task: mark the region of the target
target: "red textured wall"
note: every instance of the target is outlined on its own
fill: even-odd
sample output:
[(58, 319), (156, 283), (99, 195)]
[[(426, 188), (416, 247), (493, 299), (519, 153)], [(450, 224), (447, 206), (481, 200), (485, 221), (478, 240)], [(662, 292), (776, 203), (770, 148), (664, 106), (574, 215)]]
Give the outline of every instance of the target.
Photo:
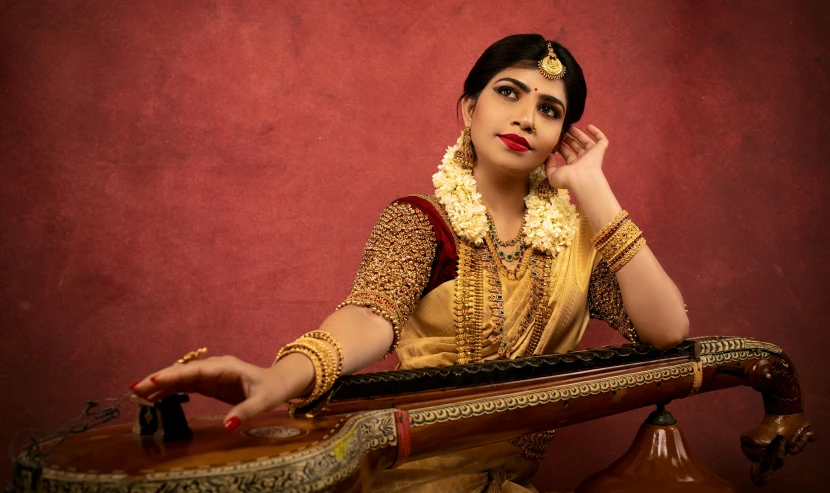
[[(585, 120), (600, 125), (612, 142), (604, 167), (617, 197), (645, 231), (651, 247), (687, 298), (694, 335), (721, 334), (753, 336), (782, 345), (798, 367), (818, 442), (786, 463), (766, 492), (815, 491), (830, 478), (825, 462), (830, 453), (827, 347), (828, 209), (828, 55), (830, 12), (825, 1), (635, 1), (319, 2), (109, 2), (2, 2), (0, 153), (0, 351), (0, 445), (8, 444), (14, 431), (27, 427), (52, 428), (80, 412), (86, 400), (120, 396), (129, 383), (200, 346), (267, 366), (280, 346), (319, 323), (347, 293), (366, 238), (381, 208), (399, 195), (431, 192), (431, 178), (444, 150), (460, 133), (454, 105), (467, 72), (486, 45), (511, 32), (542, 32), (568, 46), (583, 66), (590, 90)], [(762, 418), (761, 397), (749, 389), (734, 389), (670, 404), (697, 456), (744, 492), (752, 489), (737, 437)], [(541, 490), (567, 490), (623, 453), (649, 410), (645, 409), (560, 430), (537, 482)], [(623, 341), (598, 322), (583, 342), (583, 347)], [(188, 408), (189, 413), (223, 412), (228, 407), (198, 397)]]

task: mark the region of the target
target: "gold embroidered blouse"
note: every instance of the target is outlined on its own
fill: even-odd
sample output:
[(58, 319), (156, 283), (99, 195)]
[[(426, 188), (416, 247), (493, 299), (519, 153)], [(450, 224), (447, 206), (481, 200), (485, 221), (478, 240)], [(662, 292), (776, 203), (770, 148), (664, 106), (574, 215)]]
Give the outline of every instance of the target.
[[(350, 295), (340, 306), (351, 304), (368, 307), (391, 322), (396, 336), (390, 351), (397, 349), (402, 368), (415, 368), (459, 363), (460, 342), (456, 338), (454, 306), (457, 278), (440, 284), (421, 298), (430, 276), (436, 252), (436, 234), (425, 212), (407, 203), (394, 202), (383, 211), (368, 240)], [(541, 313), (546, 319), (532, 341), (533, 330), (522, 330), (522, 321), (530, 309), (533, 287), (529, 268), (521, 278), (513, 280), (499, 274), (504, 311), (502, 323), (504, 338), (511, 341), (510, 358), (520, 357), (527, 352), (534, 354), (561, 353), (574, 349), (583, 336), (589, 318), (603, 319), (630, 341), (638, 342), (636, 331), (625, 311), (616, 277), (590, 243), (592, 233), (583, 213), (572, 244), (546, 264), (551, 285)], [(483, 312), (478, 335), (479, 357), (486, 360), (499, 358), (498, 341), (487, 289), (480, 289), (477, 295), (483, 298), (479, 307)], [(467, 275), (474, 282), (488, 286), (484, 264), (473, 260), (487, 246), (477, 247), (456, 238), (460, 266), (475, 266)], [(445, 213), (435, 198), (420, 196), (430, 201), (447, 223)]]

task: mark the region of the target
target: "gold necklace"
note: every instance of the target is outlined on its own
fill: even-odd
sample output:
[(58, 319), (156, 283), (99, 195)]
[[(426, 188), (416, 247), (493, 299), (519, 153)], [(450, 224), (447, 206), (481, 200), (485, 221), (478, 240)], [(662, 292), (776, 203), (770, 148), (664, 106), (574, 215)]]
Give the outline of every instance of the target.
[(491, 253), (487, 255), (488, 267), (487, 274), (490, 305), (496, 339), (498, 343), (498, 352), (500, 356), (504, 357), (515, 350), (518, 343), (529, 327), (533, 327), (534, 336), (524, 355), (532, 354), (548, 320), (543, 314), (547, 311), (539, 308), (544, 306), (547, 296), (551, 259), (549, 255), (531, 251), (526, 255), (530, 258), (531, 292), (531, 300), (525, 316), (521, 321), (518, 331), (510, 342), (505, 338), (504, 329), (504, 301), (501, 282), (496, 262)]
[[(503, 266), (505, 271), (511, 275), (516, 276), (522, 264), (521, 263), (512, 268), (504, 267), (504, 262), (510, 263), (522, 260), (526, 248), (523, 243), (524, 235), (523, 231), (524, 227), (524, 218), (518, 235), (512, 239), (505, 242), (499, 239), (492, 217), (486, 210), (485, 213), (488, 224), (488, 231), (485, 237), (485, 242), (489, 239), (488, 244), (488, 248), (495, 251), (495, 256), (500, 260), (499, 264)], [(505, 247), (514, 245), (519, 242), (518, 248), (511, 253), (505, 253), (499, 246)]]
[[(552, 294), (552, 284), (550, 277), (553, 255), (535, 251), (531, 248), (524, 257), (518, 274), (508, 272), (494, 254), (495, 248), (488, 240), (488, 249), (477, 248), (462, 239), (458, 245), (459, 257), (454, 306), (458, 363), (481, 361), (482, 328), (484, 323), (484, 303), (489, 301), (499, 356), (505, 357), (515, 350), (520, 340), (528, 329), (532, 331), (528, 345), (524, 352), (525, 357), (533, 354), (550, 317), (549, 300)], [(510, 342), (505, 339), (504, 328), (504, 300), (500, 273), (512, 279), (519, 279), (530, 268), (531, 278), (531, 302), (516, 334)]]
[(501, 260), (504, 258), (504, 254), (498, 250), (491, 235), (485, 235), (485, 242), (490, 254), (495, 259), (500, 259), (496, 263), (498, 270), (506, 277), (511, 280), (517, 280), (523, 276), (529, 265), (530, 255), (525, 255), (526, 247), (520, 245), (521, 251), (519, 255), (512, 255), (512, 260), (519, 261), (515, 268), (511, 269), (505, 266)]
[(519, 232), (514, 238), (504, 241), (499, 238), (492, 216), (489, 213), (489, 211), (485, 211), (488, 223), (488, 230), (496, 244), (503, 247), (514, 246), (520, 240), (524, 238), (525, 214), (523, 214), (523, 217)]

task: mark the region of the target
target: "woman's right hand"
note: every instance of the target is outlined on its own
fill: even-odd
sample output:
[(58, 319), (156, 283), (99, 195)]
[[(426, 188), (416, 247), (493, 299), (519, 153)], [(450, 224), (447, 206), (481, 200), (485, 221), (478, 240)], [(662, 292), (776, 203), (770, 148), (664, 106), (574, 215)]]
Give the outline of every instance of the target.
[(180, 392), (198, 393), (225, 402), (234, 406), (226, 415), (224, 425), (227, 431), (233, 431), (241, 423), (263, 412), (272, 410), (291, 398), (301, 394), (313, 378), (313, 367), (309, 359), (300, 354), (290, 354), (280, 360), (278, 364), (268, 368), (263, 368), (243, 361), (233, 356), (220, 356), (173, 365), (142, 379), (130, 386), (133, 393), (153, 403), (166, 396)]

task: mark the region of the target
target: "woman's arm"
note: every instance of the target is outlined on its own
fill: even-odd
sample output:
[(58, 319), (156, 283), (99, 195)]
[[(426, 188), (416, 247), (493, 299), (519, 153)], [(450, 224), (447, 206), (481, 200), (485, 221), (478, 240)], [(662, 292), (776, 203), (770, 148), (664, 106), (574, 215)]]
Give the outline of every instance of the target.
[[(348, 374), (366, 367), (380, 360), (388, 351), (393, 341), (393, 333), (392, 324), (381, 316), (374, 313), (368, 308), (352, 305), (347, 305), (328, 316), (318, 328), (332, 334), (341, 346), (344, 358), (343, 367), (343, 374)], [(286, 393), (290, 398), (303, 394), (314, 381), (314, 369), (309, 358), (301, 354), (294, 353), (286, 356), (274, 365), (269, 370), (280, 378), (290, 380), (287, 384)]]
[[(392, 203), (381, 215), (365, 247), (362, 261), (349, 296), (338, 309), (324, 320), (319, 329), (330, 333), (339, 344), (343, 354), (343, 373), (350, 373), (375, 363), (395, 347), (401, 326), (405, 323), (428, 281), (436, 248), (435, 234), (427, 217), (407, 204)], [(279, 406), (289, 399), (309, 393), (315, 379), (315, 370), (310, 358), (300, 353), (289, 353), (272, 366), (263, 368), (230, 356), (215, 357), (166, 368), (131, 385), (131, 390), (139, 396), (154, 401), (176, 392), (195, 392), (224, 401), (235, 406), (226, 416), (225, 429), (232, 430), (251, 417)], [(337, 354), (336, 348), (329, 346), (332, 354)]]
[[(665, 272), (650, 248), (646, 245), (626, 264), (616, 274), (623, 298), (624, 305), (641, 341), (650, 344), (659, 349), (666, 349), (674, 346), (683, 341), (689, 334), (689, 322), (680, 292), (672, 280)], [(612, 220), (622, 210), (601, 170), (585, 170), (588, 172), (577, 174), (571, 189), (578, 200), (594, 232), (600, 229)]]
[[(213, 357), (184, 364), (176, 364), (161, 370), (131, 385), (130, 389), (137, 395), (154, 402), (168, 395), (178, 392), (197, 392), (235, 406), (227, 414), (224, 424), (227, 431), (232, 431), (243, 422), (263, 412), (274, 409), (290, 399), (307, 393), (314, 381), (314, 368), (309, 358), (300, 353), (290, 353), (271, 367), (260, 367), (231, 356)], [(330, 332), (338, 341), (344, 353), (344, 373), (350, 373), (374, 363), (386, 354), (393, 340), (393, 330), (390, 322), (366, 308), (355, 306), (345, 306), (326, 318), (319, 328)]]
[[(689, 335), (689, 322), (681, 294), (672, 280), (665, 272), (648, 246), (646, 245), (616, 273), (625, 309), (636, 330), (639, 339), (659, 349), (666, 349), (681, 343)], [(596, 141), (575, 127), (570, 127), (558, 149), (567, 164), (557, 168), (553, 154), (545, 163), (548, 179), (552, 187), (569, 189), (577, 198), (594, 232), (598, 231), (612, 220), (622, 210), (611, 189), (602, 171), (604, 155), (609, 143), (604, 134), (592, 124), (586, 127), (592, 133)]]

